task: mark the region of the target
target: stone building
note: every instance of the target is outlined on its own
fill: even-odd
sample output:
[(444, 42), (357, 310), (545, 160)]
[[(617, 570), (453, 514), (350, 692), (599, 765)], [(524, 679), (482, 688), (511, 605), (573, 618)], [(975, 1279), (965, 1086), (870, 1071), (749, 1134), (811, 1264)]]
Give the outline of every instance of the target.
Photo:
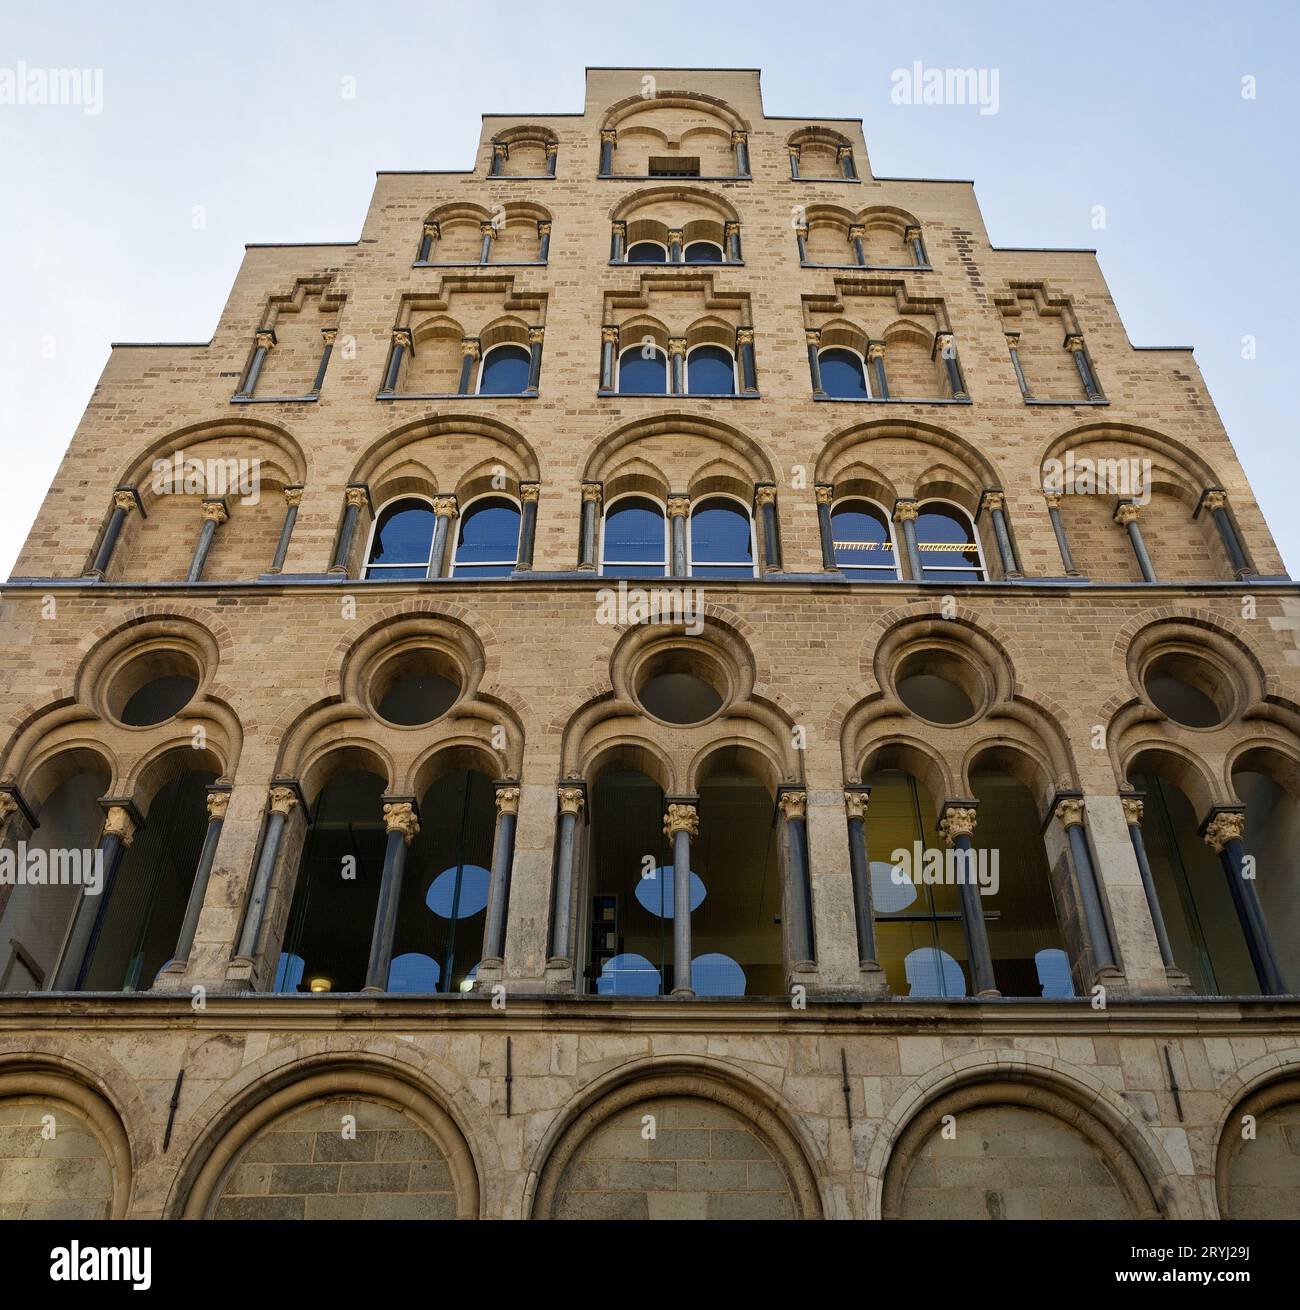
[(210, 343), (116, 345), (0, 601), (0, 1216), (434, 1217), (1300, 1216), (1300, 896), (1292, 859), (1300, 821), (1300, 602), (1188, 348), (1131, 345), (1091, 251), (994, 246), (968, 182), (875, 176), (858, 120), (767, 117), (754, 70), (589, 70), (582, 113), (488, 116), (469, 171), (381, 173), (358, 241), (250, 246)]

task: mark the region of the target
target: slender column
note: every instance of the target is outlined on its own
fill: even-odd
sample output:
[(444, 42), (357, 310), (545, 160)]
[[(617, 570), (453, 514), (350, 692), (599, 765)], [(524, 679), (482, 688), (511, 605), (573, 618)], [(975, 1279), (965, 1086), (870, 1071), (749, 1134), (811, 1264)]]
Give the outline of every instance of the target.
[(1006, 518), (1004, 493), (999, 490), (988, 490), (983, 493), (982, 506), (990, 515), (1004, 576), (1009, 578), (1022, 576), (1017, 564)]
[(406, 858), (410, 843), (421, 830), (413, 800), (403, 799), (384, 802), (383, 807), (384, 822), (387, 835), (384, 861), (374, 923), (364, 991), (371, 992), (387, 992), (398, 917)]
[(414, 353), (411, 329), (398, 327), (392, 330), (389, 359), (383, 386), (384, 393), (393, 393), (396, 389), (404, 357), (407, 351)]
[(1006, 332), (1005, 337), (1017, 382), (1023, 398), (1027, 400), (1032, 398), (1019, 353), (1020, 332)]
[(733, 130), (731, 139), (735, 158), (736, 177), (748, 177), (750, 173), (750, 166), (748, 150), (747, 133), (740, 130)]
[(608, 176), (612, 175), (613, 156), (617, 141), (617, 131), (608, 129), (600, 131), (600, 159), (599, 172), (601, 176)]
[(823, 569), (830, 571), (838, 570), (838, 566), (835, 554), (831, 508), (834, 496), (834, 488), (832, 484), (819, 484), (815, 485), (815, 493)]
[(845, 789), (844, 795), (848, 824), (851, 881), (853, 892), (858, 953), (860, 965), (878, 967), (874, 924), (870, 870), (867, 848), (866, 817), (870, 794), (870, 786), (853, 786)]
[(886, 371), (884, 343), (879, 341), (869, 341), (867, 352), (867, 361), (872, 370), (876, 398), (886, 400), (890, 398), (890, 393)]
[(671, 543), (671, 577), (685, 577), (688, 573), (687, 529), (690, 506), (690, 497), (683, 493), (670, 493), (667, 498), (667, 511), (670, 525)]
[(435, 242), (439, 241), (441, 236), (440, 225), (435, 221), (426, 221), (423, 226), (422, 238), (417, 259), (419, 263), (429, 263)]
[(607, 325), (602, 328), (601, 378), (600, 391), (608, 393), (614, 391), (614, 370), (619, 334), (618, 326)]
[(451, 527), (452, 523), (458, 516), (458, 502), (455, 495), (440, 495), (433, 498), (435, 521), (427, 578), (432, 580), (443, 576)]
[(799, 259), (801, 264), (808, 262), (807, 241), (809, 230), (808, 224), (800, 222), (795, 224), (794, 228), (796, 236)]
[(1226, 491), (1216, 488), (1208, 488), (1203, 493), (1197, 511), (1206, 510), (1212, 515), (1236, 578), (1242, 578), (1254, 574), (1243, 549), (1234, 523), (1228, 511)]
[(272, 786), (269, 793), (269, 812), (249, 901), (236, 953), (237, 957), (251, 959), (256, 953), (272, 879), (275, 869), (286, 823), (289, 815), (298, 803), (298, 791), (296, 785), (277, 784)]
[(625, 255), (627, 228), (627, 222), (620, 220), (612, 222), (611, 233), (611, 245), (610, 258), (611, 262), (623, 262)]
[(901, 528), (912, 581), (920, 582), (923, 578), (923, 573), (916, 532), (916, 521), (919, 515), (919, 503), (913, 500), (898, 500), (894, 508), (894, 520)]
[(134, 488), (120, 487), (114, 491), (112, 499), (113, 507), (110, 517), (91, 569), (93, 575), (103, 577), (109, 566), (127, 516), (134, 510), (140, 509), (143, 514), (139, 497)]
[(501, 961), (504, 955), (504, 942), (520, 796), (520, 788), (514, 781), (496, 783), (495, 798), (497, 816), (490, 876), (483, 948), (484, 963)]
[(1097, 400), (1102, 398), (1091, 363), (1086, 351), (1082, 336), (1078, 334), (1070, 334), (1065, 337), (1064, 346), (1072, 355), (1088, 400)]
[(519, 555), (516, 567), (518, 571), (531, 569), (533, 563), (540, 484), (536, 482), (520, 482), (519, 487), (519, 494), (522, 507), (522, 517), (519, 547)]
[(202, 525), (187, 577), (187, 583), (194, 583), (200, 580), (217, 528), (228, 520), (229, 515), (224, 499), (203, 500), (201, 505)]
[(571, 907), (576, 856), (576, 825), (585, 804), (585, 788), (580, 784), (570, 783), (558, 789), (559, 821), (559, 834), (556, 869), (551, 947), (551, 962), (560, 963), (572, 961)]
[(481, 343), (478, 337), (464, 337), (462, 341), (462, 364), (458, 384), (458, 394), (467, 395), (473, 393), (478, 362), (481, 356)]
[(837, 159), (843, 177), (847, 180), (857, 180), (857, 176), (852, 146), (842, 145), (837, 148)]
[(958, 400), (969, 399), (965, 386), (957, 354), (954, 335), (950, 332), (943, 332), (936, 335), (935, 349), (943, 359), (953, 399)]
[(803, 789), (790, 789), (779, 793), (778, 805), (785, 821), (788, 840), (789, 878), (790, 939), (795, 968), (812, 964), (816, 959), (810, 879), (806, 809), (808, 796)]
[(1158, 580), (1148, 554), (1138, 521), (1139, 509), (1135, 503), (1125, 501), (1117, 506), (1114, 516), (1114, 521), (1124, 527), (1128, 535), (1144, 581), (1152, 584)]
[(361, 509), (369, 504), (369, 489), (363, 484), (352, 484), (345, 489), (345, 513), (336, 548), (334, 559), (330, 567), (330, 572), (347, 572)]
[(544, 332), (544, 327), (540, 326), (529, 327), (528, 334), (530, 351), (529, 370), (527, 388), (528, 393), (536, 394), (539, 388)]
[(919, 267), (927, 267), (929, 262), (924, 246), (920, 226), (907, 226), (904, 231), (904, 243), (910, 246), (915, 265)]
[(508, 157), (508, 143), (494, 142), (492, 146), (492, 156), (489, 171), (489, 177), (501, 176), (503, 164)]
[(558, 144), (553, 142), (548, 142), (545, 150), (546, 160), (546, 172), (548, 177), (555, 177), (556, 173), (558, 150)]
[(849, 237), (853, 250), (856, 264), (865, 267), (868, 263), (865, 245), (865, 224), (852, 224), (849, 228)]
[(796, 179), (800, 177), (800, 147), (792, 144), (789, 148), (789, 156), (791, 176)]
[(603, 488), (601, 482), (583, 481), (581, 493), (582, 497), (580, 533), (579, 569), (594, 569), (596, 565), (595, 556), (598, 519), (603, 495)]
[(740, 228), (739, 222), (729, 221), (724, 224), (724, 237), (726, 244), (728, 260), (735, 263), (743, 262)]
[(1133, 796), (1121, 796), (1121, 803), (1138, 867), (1144, 893), (1163, 964), (1166, 969), (1177, 967), (1159, 900), (1140, 825), (1144, 808), (1144, 799)]
[(547, 263), (549, 259), (549, 251), (552, 229), (552, 223), (548, 221), (539, 221), (537, 226), (539, 245), (537, 259), (539, 263)]
[(945, 808), (939, 829), (947, 846), (962, 853), (964, 859), (959, 862), (959, 893), (974, 994), (978, 996), (998, 996), (979, 887), (974, 875), (974, 858), (972, 836), (976, 821), (975, 808), (951, 806)]
[(495, 235), (495, 226), (490, 220), (480, 222), (481, 243), (479, 261), (480, 265), (488, 265), (491, 261), (492, 242)]
[(253, 397), (268, 351), (277, 343), (276, 335), (272, 329), (266, 328), (255, 331), (255, 349), (244, 382), (238, 394), (244, 397)]
[(670, 367), (671, 394), (678, 395), (685, 394), (686, 388), (685, 368), (686, 354), (686, 339), (682, 337), (670, 337), (668, 342)]
[(1078, 576), (1079, 572), (1074, 562), (1060, 508), (1061, 502), (1061, 493), (1045, 492), (1044, 495), (1050, 519), (1064, 568), (1067, 576)]
[(1222, 809), (1212, 814), (1203, 831), (1204, 839), (1219, 857), (1262, 995), (1283, 995), (1287, 993), (1252, 873), (1248, 874), (1244, 865), (1245, 853), (1242, 841), (1246, 816), (1243, 811)]
[(755, 489), (755, 503), (762, 527), (764, 568), (764, 572), (780, 572), (781, 568), (776, 503), (777, 494), (775, 485), (770, 483), (758, 483)]
[(669, 263), (678, 264), (683, 263), (684, 239), (684, 233), (682, 229), (669, 229), (668, 235)]
[(745, 394), (752, 395), (758, 393), (754, 348), (754, 330), (749, 327), (739, 327), (736, 334), (737, 352), (739, 356), (742, 388)]
[(667, 807), (663, 828), (673, 847), (673, 879), (674, 901), (673, 935), (674, 947), (672, 995), (682, 997), (693, 997), (692, 972), (690, 839), (698, 834), (698, 810), (693, 802), (672, 802)]
[(820, 370), (819, 356), (820, 344), (820, 329), (806, 329), (805, 336), (812, 388), (814, 396), (825, 396)]
[(1092, 954), (1097, 970), (1113, 969), (1116, 965), (1112, 941), (1102, 904), (1097, 877), (1085, 826), (1085, 804), (1081, 797), (1069, 797), (1059, 801), (1053, 815), (1063, 826), (1068, 840), (1078, 885)]
[(285, 513), (275, 555), (269, 570), (270, 574), (282, 572), (299, 511), (304, 488), (301, 484), (284, 487)]
[(206, 797), (208, 822), (204, 840), (173, 957), (174, 963), (183, 963), (188, 960), (193, 944), (209, 881), (222, 828), (229, 804), (231, 789), (227, 783), (208, 788)]
[(125, 850), (132, 844), (138, 826), (134, 806), (123, 804), (112, 804), (107, 807), (105, 822), (96, 858), (102, 865), (100, 892), (95, 896), (88, 895), (83, 886), (66, 944), (56, 972), (51, 990), (58, 992), (78, 991), (82, 988), (105, 907), (109, 901)]

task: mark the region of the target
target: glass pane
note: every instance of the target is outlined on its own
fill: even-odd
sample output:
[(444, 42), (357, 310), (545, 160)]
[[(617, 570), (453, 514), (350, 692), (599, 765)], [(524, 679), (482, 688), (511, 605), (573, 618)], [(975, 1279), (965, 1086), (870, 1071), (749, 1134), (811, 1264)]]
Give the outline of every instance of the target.
[(476, 501), (461, 518), (455, 558), (455, 574), (461, 573), (463, 565), (489, 563), (512, 563), (516, 560), (520, 527), (520, 512), (512, 502), (501, 500)]
[(1295, 797), (1266, 774), (1239, 770), (1233, 777), (1234, 788), (1247, 807), (1246, 848), (1256, 858), (1256, 888), (1284, 981), (1292, 992), (1300, 986), (1300, 896), (1295, 895), (1294, 852), (1300, 842), (1300, 808)]
[(714, 395), (734, 394), (735, 381), (733, 359), (729, 352), (719, 346), (705, 346), (691, 351), (687, 360), (687, 390), (689, 394)]
[(862, 359), (849, 351), (840, 349), (831, 349), (820, 353), (819, 361), (822, 384), (825, 394), (836, 398), (857, 399), (869, 398)]
[[(929, 507), (920, 512), (916, 524), (918, 548), (927, 580), (941, 580), (931, 575), (931, 570), (951, 570), (956, 566), (979, 566), (979, 557), (975, 542), (973, 524), (959, 511), (945, 508)], [(942, 580), (978, 580), (983, 575), (963, 577), (958, 573), (950, 579), (944, 574)]]
[(393, 503), (381, 510), (371, 549), (369, 564), (423, 563), (427, 565), (430, 553), (435, 521), (435, 516), (431, 506), (425, 502), (408, 500)]
[(665, 576), (665, 565), (607, 564), (602, 569), (603, 576), (615, 579), (633, 579), (661, 577)]
[(404, 580), (419, 580), (427, 578), (427, 565), (411, 567), (393, 567), (375, 566), (367, 569), (367, 578), (371, 580), (383, 581)]
[(502, 346), (493, 349), (485, 356), (479, 388), (480, 394), (489, 395), (519, 394), (527, 390), (530, 358), (528, 351), (518, 346)]
[(628, 263), (648, 264), (666, 263), (668, 255), (666, 248), (652, 242), (638, 242), (629, 247), (626, 257)]
[(686, 246), (684, 252), (684, 261), (691, 264), (723, 262), (721, 248), (714, 243), (701, 241), (691, 243)]
[(618, 390), (625, 394), (665, 394), (667, 390), (667, 370), (666, 357), (657, 350), (645, 358), (641, 353), (641, 348), (636, 347), (623, 354), (620, 360)]
[(752, 562), (752, 546), (749, 514), (737, 503), (727, 500), (712, 499), (703, 502), (692, 512), (690, 524), (692, 564), (714, 564), (723, 563), (734, 565), (744, 562)]
[(651, 500), (640, 498), (630, 498), (617, 501), (606, 514), (603, 543), (603, 556), (606, 564), (632, 562), (641, 563), (663, 561), (665, 557), (665, 527), (663, 510)]
[(896, 568), (892, 544), (883, 511), (862, 502), (854, 502), (836, 508), (832, 513), (832, 533), (836, 563), (842, 568), (878, 568), (896, 576)]

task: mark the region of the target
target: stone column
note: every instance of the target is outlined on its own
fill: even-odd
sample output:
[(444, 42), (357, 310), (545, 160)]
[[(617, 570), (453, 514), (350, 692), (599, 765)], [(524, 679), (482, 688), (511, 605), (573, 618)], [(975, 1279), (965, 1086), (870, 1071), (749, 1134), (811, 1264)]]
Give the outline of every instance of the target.
[(672, 844), (674, 904), (673, 932), (674, 950), (672, 995), (682, 997), (694, 996), (692, 980), (691, 891), (690, 840), (698, 834), (698, 811), (694, 801), (675, 801), (668, 804), (663, 827), (664, 834)]
[(966, 390), (956, 350), (954, 335), (950, 332), (937, 333), (935, 349), (943, 359), (953, 400), (969, 400)]
[(879, 341), (870, 341), (868, 345), (867, 354), (868, 365), (872, 371), (875, 390), (875, 398), (885, 400), (891, 398), (886, 371), (884, 343)]
[(577, 855), (576, 844), (577, 821), (585, 805), (585, 787), (581, 782), (571, 781), (558, 789), (559, 827), (551, 942), (551, 967), (572, 965), (572, 897)]
[(540, 484), (534, 481), (519, 483), (519, 493), (522, 509), (522, 514), (519, 547), (519, 555), (516, 567), (517, 571), (530, 570), (533, 563)]
[(619, 328), (613, 325), (607, 325), (602, 328), (602, 345), (600, 390), (605, 393), (613, 392), (615, 385), (615, 363), (619, 338)]
[(435, 242), (441, 239), (440, 226), (436, 221), (426, 221), (423, 226), (422, 239), (417, 259), (418, 263), (429, 263)]
[(841, 169), (842, 176), (846, 180), (853, 181), (857, 180), (857, 176), (852, 147), (847, 145), (842, 145), (837, 148), (837, 161)]
[(1203, 510), (1208, 511), (1212, 516), (1228, 557), (1235, 576), (1239, 579), (1254, 575), (1256, 571), (1251, 566), (1243, 548), (1235, 525), (1227, 507), (1227, 493), (1220, 488), (1208, 488), (1203, 493), (1196, 511), (1197, 515)]
[(206, 796), (208, 823), (172, 962), (182, 969), (189, 958), (211, 875), (217, 848), (228, 807), (232, 789), (230, 784), (218, 784), (208, 787)]
[(387, 835), (385, 854), (364, 988), (365, 992), (386, 992), (394, 945), (406, 858), (410, 843), (421, 829), (413, 798), (393, 798), (383, 802), (383, 816)]
[(1069, 334), (1065, 337), (1064, 345), (1073, 358), (1087, 397), (1090, 401), (1102, 398), (1090, 360), (1085, 349), (1082, 336), (1078, 334)]
[(807, 223), (797, 222), (794, 227), (800, 264), (808, 263), (807, 246), (807, 240), (809, 232), (809, 227)]
[(736, 334), (737, 350), (740, 364), (741, 384), (745, 395), (756, 395), (758, 391), (754, 347), (754, 330), (749, 327), (739, 327)]
[(345, 512), (333, 560), (329, 572), (347, 573), (361, 510), (369, 505), (369, 490), (365, 484), (351, 484), (345, 490)]
[(508, 157), (508, 144), (495, 141), (492, 145), (492, 154), (488, 177), (497, 177), (501, 175), (504, 162)]
[(668, 343), (670, 374), (670, 392), (674, 395), (686, 394), (685, 364), (686, 360), (686, 337), (670, 337)]
[(776, 503), (777, 494), (775, 485), (770, 483), (758, 483), (755, 489), (755, 505), (759, 518), (762, 536), (764, 573), (782, 572), (780, 555), (779, 534)]
[(1213, 811), (1203, 828), (1203, 838), (1219, 857), (1261, 992), (1265, 995), (1286, 995), (1287, 991), (1258, 896), (1253, 872), (1246, 872), (1243, 839), (1246, 815), (1242, 810), (1224, 808)]
[(610, 258), (611, 262), (622, 262), (625, 258), (627, 227), (627, 223), (621, 220), (617, 220), (612, 223), (611, 234), (611, 247)]
[(244, 398), (253, 397), (268, 352), (277, 342), (276, 335), (272, 329), (266, 328), (255, 331), (255, 348), (242, 386), (237, 394)]
[(789, 865), (788, 903), (790, 918), (789, 938), (793, 957), (792, 971), (815, 967), (816, 951), (814, 940), (807, 829), (807, 792), (800, 787), (778, 792), (778, 806), (785, 822)]
[(1017, 578), (1023, 576), (1018, 567), (1010, 537), (1005, 510), (1005, 496), (1001, 490), (986, 490), (981, 497), (982, 506), (989, 514), (993, 528), (1004, 576), (1008, 578)]
[(1064, 568), (1067, 576), (1079, 576), (1079, 572), (1073, 559), (1060, 509), (1061, 503), (1061, 493), (1045, 492), (1044, 495), (1050, 519)]
[(103, 870), (99, 895), (89, 895), (83, 887), (51, 990), (58, 992), (81, 991), (106, 908), (110, 899), (123, 856), (132, 843), (136, 832), (144, 824), (130, 800), (104, 798), (106, 818), (96, 857)]
[(860, 968), (873, 971), (879, 970), (877, 954), (866, 828), (866, 818), (870, 795), (870, 786), (860, 785), (845, 788), (844, 797), (848, 822), (850, 866), (854, 906), (856, 935)]
[(683, 262), (684, 256), (684, 233), (682, 229), (668, 229), (668, 242), (669, 262), (673, 264), (679, 264)]
[(584, 570), (594, 570), (596, 566), (596, 548), (598, 520), (603, 496), (603, 487), (600, 482), (584, 481), (581, 492), (582, 498), (580, 528), (580, 542), (578, 568)]
[(1065, 797), (1055, 806), (1054, 815), (1065, 830), (1073, 863), (1092, 955), (1097, 972), (1117, 969), (1111, 935), (1102, 904), (1101, 896), (1085, 825), (1085, 805), (1082, 797)]
[(900, 525), (912, 580), (918, 582), (923, 581), (923, 573), (916, 531), (916, 521), (919, 515), (919, 503), (914, 500), (900, 500), (895, 503), (893, 516), (896, 523)]
[(549, 250), (553, 224), (549, 221), (539, 221), (537, 225), (539, 244), (537, 263), (546, 264), (549, 259)]
[(268, 815), (249, 900), (236, 952), (237, 957), (251, 961), (256, 954), (272, 880), (274, 874), (285, 825), (289, 815), (299, 802), (299, 793), (296, 782), (286, 780), (271, 787), (268, 800)]
[(274, 558), (268, 571), (273, 574), (281, 572), (287, 555), (299, 510), (304, 489), (301, 484), (284, 487), (285, 513)]
[(600, 157), (599, 172), (600, 176), (605, 177), (612, 175), (613, 154), (617, 144), (617, 131), (609, 129), (600, 131)]
[(1169, 938), (1144, 842), (1141, 826), (1145, 800), (1135, 796), (1121, 796), (1121, 804), (1138, 868), (1143, 889), (1160, 953), (1162, 963), (1167, 971), (1176, 969), (1177, 965)]
[(731, 138), (735, 159), (736, 177), (750, 177), (750, 172), (747, 133), (740, 130), (733, 130)]
[[(37, 825), (35, 817), (23, 799), (16, 786), (12, 784), (4, 784), (0, 789), (0, 850), (16, 848), (18, 842), (28, 840)], [(0, 916), (2, 916), (14, 888), (14, 882), (0, 882)], [(38, 985), (43, 985), (45, 979), (40, 977)]]
[(556, 173), (558, 150), (558, 143), (551, 142), (546, 144), (545, 150), (546, 162), (546, 172), (549, 177), (555, 177)]
[(499, 969), (504, 956), (506, 920), (512, 870), (515, 834), (521, 794), (518, 784), (508, 780), (495, 785), (495, 800), (497, 815), (488, 896), (483, 948), (483, 965)]
[(855, 264), (866, 268), (868, 261), (865, 246), (865, 224), (851, 224), (849, 228), (849, 238), (854, 254)]
[(440, 495), (434, 497), (433, 502), (435, 517), (435, 524), (431, 547), (431, 555), (427, 575), (428, 579), (433, 580), (443, 576), (447, 557), (449, 537), (452, 523), (458, 516), (458, 502), (455, 495)]
[(743, 254), (741, 242), (740, 223), (736, 221), (727, 221), (724, 225), (724, 238), (726, 245), (726, 260), (737, 263), (743, 262)]
[(976, 812), (974, 806), (946, 804), (939, 825), (939, 830), (947, 846), (962, 853), (958, 862), (959, 892), (972, 981), (972, 990), (977, 997), (994, 997), (998, 996), (979, 887), (975, 877), (972, 835), (976, 822)]
[(458, 394), (463, 395), (473, 394), (475, 387), (477, 365), (481, 355), (481, 343), (478, 337), (467, 337), (462, 339), (462, 364), (458, 381)]
[(671, 545), (671, 576), (679, 578), (688, 576), (689, 571), (687, 535), (690, 506), (690, 497), (683, 493), (670, 493), (667, 499), (667, 512), (669, 520)]
[(134, 510), (139, 510), (143, 519), (143, 508), (137, 490), (129, 487), (119, 487), (114, 491), (112, 499), (113, 508), (91, 568), (91, 575), (103, 578), (109, 566), (127, 516)]
[(544, 332), (544, 326), (532, 326), (528, 331), (530, 355), (527, 385), (527, 392), (531, 394), (537, 394), (539, 388)]
[(1032, 398), (1028, 383), (1024, 373), (1019, 351), (1020, 332), (1006, 332), (1005, 337), (1018, 385), (1024, 399), (1028, 400)]
[(493, 239), (495, 235), (495, 227), (493, 221), (485, 220), (480, 223), (481, 244), (479, 258), (480, 265), (490, 264)]
[(322, 338), (322, 352), (310, 394), (315, 396), (319, 394), (323, 386), (337, 333), (337, 327), (328, 327), (321, 330)]
[(832, 484), (820, 483), (815, 485), (815, 493), (823, 569), (829, 571), (838, 571), (838, 565), (835, 555), (831, 508), (834, 497), (834, 488)]
[(1139, 508), (1134, 502), (1124, 501), (1117, 506), (1114, 516), (1114, 521), (1124, 527), (1127, 533), (1144, 581), (1153, 584), (1158, 580), (1148, 554), (1138, 522)]
[(791, 177), (796, 179), (800, 177), (800, 148), (797, 144), (788, 146), (791, 175)]
[(917, 226), (907, 226), (904, 231), (904, 243), (910, 246), (915, 265), (919, 267), (928, 267), (929, 263), (927, 254), (924, 247), (921, 229)]
[(227, 521), (229, 516), (224, 499), (204, 499), (201, 504), (202, 526), (186, 579), (187, 583), (196, 583), (201, 579), (206, 561), (218, 527)]
[(386, 395), (395, 392), (398, 382), (404, 357), (407, 351), (414, 353), (411, 329), (401, 327), (392, 329), (390, 352), (382, 390)]
[(812, 388), (815, 397), (825, 395), (820, 370), (819, 356), (821, 329), (806, 329), (805, 336)]

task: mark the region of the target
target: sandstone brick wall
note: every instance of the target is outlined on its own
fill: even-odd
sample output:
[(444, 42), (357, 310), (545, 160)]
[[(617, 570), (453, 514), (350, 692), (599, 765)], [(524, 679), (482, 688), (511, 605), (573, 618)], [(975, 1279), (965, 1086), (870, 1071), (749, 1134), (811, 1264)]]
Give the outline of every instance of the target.
[(71, 1107), (45, 1097), (0, 1098), (0, 1219), (103, 1219), (111, 1216), (112, 1176), (108, 1158), (89, 1123)]

